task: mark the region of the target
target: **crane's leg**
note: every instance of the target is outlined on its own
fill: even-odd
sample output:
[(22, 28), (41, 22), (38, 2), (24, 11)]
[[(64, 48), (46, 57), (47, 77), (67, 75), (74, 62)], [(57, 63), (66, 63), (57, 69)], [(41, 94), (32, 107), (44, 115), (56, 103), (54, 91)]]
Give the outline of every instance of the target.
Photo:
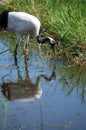
[(25, 37), (25, 42), (24, 47), (25, 53), (28, 53), (28, 47), (29, 39), (30, 35), (26, 34)]
[(17, 54), (18, 46), (20, 42), (21, 35), (20, 34), (16, 34), (16, 41), (17, 39), (15, 50), (15, 54)]

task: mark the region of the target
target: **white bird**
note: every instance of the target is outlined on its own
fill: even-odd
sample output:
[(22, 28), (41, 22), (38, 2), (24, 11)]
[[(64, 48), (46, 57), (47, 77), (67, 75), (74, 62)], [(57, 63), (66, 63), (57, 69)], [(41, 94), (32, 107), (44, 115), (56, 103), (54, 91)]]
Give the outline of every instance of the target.
[(24, 48), (27, 48), (27, 46), (29, 42), (29, 39), (31, 32), (37, 40), (38, 43), (43, 44), (46, 42), (49, 42), (51, 46), (51, 47), (53, 50), (54, 52), (54, 47), (56, 42), (55, 41), (53, 38), (49, 37), (43, 38), (45, 39), (40, 39), (39, 36), (40, 26), (41, 24), (38, 18), (30, 14), (23, 12), (15, 12), (7, 11), (3, 11), (0, 15), (0, 28), (6, 30), (10, 31), (14, 33), (15, 33), (17, 41), (16, 44), (15, 53), (17, 53), (17, 49), (20, 42), (22, 36), (24, 35), (25, 37), (25, 41)]

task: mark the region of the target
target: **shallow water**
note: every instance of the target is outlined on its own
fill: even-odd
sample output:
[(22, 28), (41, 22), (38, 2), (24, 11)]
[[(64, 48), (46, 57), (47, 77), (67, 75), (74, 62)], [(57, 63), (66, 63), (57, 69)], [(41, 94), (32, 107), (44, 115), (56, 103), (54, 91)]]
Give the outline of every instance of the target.
[(43, 57), (36, 53), (35, 54), (33, 53), (29, 55), (22, 55), (18, 54), (15, 58), (9, 50), (3, 53), (2, 54), (3, 50), (7, 50), (8, 48), (2, 43), (0, 43), (0, 96), (0, 130), (58, 130), (62, 129), (73, 130), (86, 130), (86, 75), (85, 68), (77, 66), (69, 66), (64, 58), (56, 58), (52, 57), (52, 58), (47, 56)]

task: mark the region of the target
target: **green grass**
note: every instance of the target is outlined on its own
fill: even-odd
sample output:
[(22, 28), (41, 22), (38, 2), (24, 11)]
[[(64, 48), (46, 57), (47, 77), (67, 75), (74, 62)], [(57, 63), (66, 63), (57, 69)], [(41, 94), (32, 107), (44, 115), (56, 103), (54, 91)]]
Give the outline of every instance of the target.
[(32, 14), (38, 17), (40, 20), (42, 24), (41, 29), (41, 36), (51, 36), (57, 39), (61, 37), (62, 37), (60, 43), (62, 43), (58, 48), (58, 44), (56, 47), (57, 53), (62, 53), (66, 55), (66, 56), (71, 55), (72, 56), (78, 55), (78, 57), (86, 57), (86, 55), (83, 50), (82, 48), (86, 46), (86, 0), (48, 0), (9, 0), (1, 6), (0, 5), (0, 10), (8, 9), (18, 11), (24, 11)]

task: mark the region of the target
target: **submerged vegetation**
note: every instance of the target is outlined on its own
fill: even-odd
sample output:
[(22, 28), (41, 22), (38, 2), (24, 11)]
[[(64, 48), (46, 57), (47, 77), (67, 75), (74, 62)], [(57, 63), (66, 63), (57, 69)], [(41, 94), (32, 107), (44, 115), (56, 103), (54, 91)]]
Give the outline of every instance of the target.
[(38, 17), (40, 20), (42, 24), (41, 28), (40, 35), (44, 37), (44, 36), (48, 35), (54, 37), (57, 41), (57, 39), (61, 38), (60, 42), (56, 45), (57, 54), (62, 55), (62, 54), (68, 57), (68, 59), (70, 59), (72, 58), (78, 61), (79, 59), (79, 62), (84, 60), (85, 62), (86, 54), (86, 15), (86, 0), (65, 0), (7, 0), (9, 1), (2, 0), (5, 2), (0, 3), (3, 6), (0, 6), (0, 11), (6, 9), (18, 11), (24, 11), (32, 14)]
[(58, 70), (58, 75), (61, 75), (62, 74), (61, 78), (57, 81), (60, 82), (62, 85), (62, 91), (68, 96), (70, 96), (75, 88), (76, 85), (76, 90), (78, 97), (80, 97), (82, 102), (86, 101), (85, 100), (86, 92), (86, 77), (85, 79), (86, 74), (85, 72), (84, 75), (83, 76), (83, 71), (84, 73), (86, 69), (86, 68), (85, 64), (84, 66), (75, 65), (71, 66), (68, 65), (68, 66), (61, 68), (63, 67), (59, 67)]

